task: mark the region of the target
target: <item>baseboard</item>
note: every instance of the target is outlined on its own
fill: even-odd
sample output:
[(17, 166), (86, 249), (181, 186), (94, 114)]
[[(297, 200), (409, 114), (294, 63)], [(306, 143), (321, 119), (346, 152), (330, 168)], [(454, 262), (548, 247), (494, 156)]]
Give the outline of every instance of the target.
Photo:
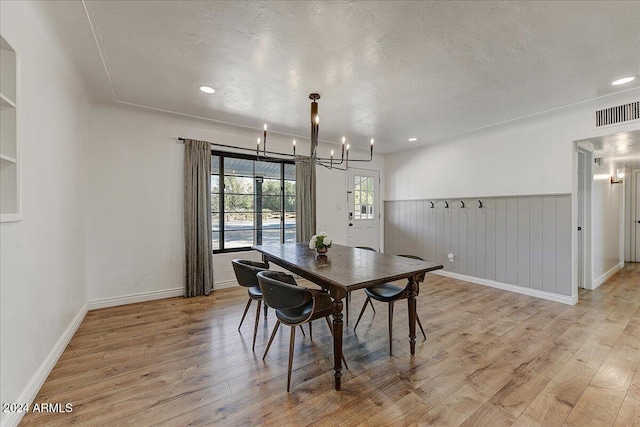
[(482, 285), (500, 289), (512, 292), (540, 298), (570, 305), (574, 305), (578, 302), (578, 298), (577, 294), (572, 296), (567, 296), (537, 289), (526, 288), (501, 282), (451, 272), (442, 270), (439, 270), (431, 272), (439, 275)]
[(184, 296), (184, 288), (174, 288), (164, 290), (147, 292), (136, 294), (114, 297), (91, 301), (88, 304), (89, 311), (97, 309), (110, 307), (155, 300), (180, 296)]
[(237, 280), (233, 279), (229, 280), (221, 281), (214, 283), (214, 290), (218, 290), (223, 289), (239, 286)]
[[(29, 403), (30, 407), (38, 393), (44, 383), (73, 336), (82, 322), (88, 310), (87, 304), (85, 304), (58, 340), (50, 352), (25, 389), (15, 402), (24, 403)], [(17, 426), (25, 413), (9, 412), (2, 421), (1, 427), (10, 427)]]
[(592, 284), (591, 290), (595, 290), (596, 289), (624, 267), (624, 262), (620, 262), (619, 264), (613, 267), (601, 276), (595, 280)]

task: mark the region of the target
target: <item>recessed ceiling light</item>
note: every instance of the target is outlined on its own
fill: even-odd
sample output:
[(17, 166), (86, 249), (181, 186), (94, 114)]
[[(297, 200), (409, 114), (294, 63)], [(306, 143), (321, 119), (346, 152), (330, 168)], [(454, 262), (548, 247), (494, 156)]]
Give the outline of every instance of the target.
[(408, 138), (409, 143), (410, 142), (414, 142), (418, 140), (418, 138), (414, 137), (410, 137), (412, 138)]
[(611, 85), (620, 85), (628, 83), (636, 79), (632, 76), (629, 77), (627, 77), (616, 80), (611, 83)]
[(212, 94), (215, 93), (215, 89), (212, 88), (208, 86), (202, 85), (201, 85), (197, 87), (203, 92), (208, 94)]

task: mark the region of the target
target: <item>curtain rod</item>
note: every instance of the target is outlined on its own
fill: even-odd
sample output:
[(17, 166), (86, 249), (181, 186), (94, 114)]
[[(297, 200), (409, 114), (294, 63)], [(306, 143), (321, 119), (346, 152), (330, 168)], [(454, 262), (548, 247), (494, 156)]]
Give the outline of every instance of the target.
[[(256, 150), (251, 148), (234, 146), (206, 141), (207, 142), (213, 146), (229, 148), (238, 150), (242, 150), (251, 152), (255, 154)], [(289, 157), (293, 158), (298, 157), (302, 156), (292, 154), (282, 153), (277, 152), (260, 150), (260, 153), (263, 153), (276, 155)], [(183, 143), (188, 139), (183, 137), (178, 137), (178, 141)]]

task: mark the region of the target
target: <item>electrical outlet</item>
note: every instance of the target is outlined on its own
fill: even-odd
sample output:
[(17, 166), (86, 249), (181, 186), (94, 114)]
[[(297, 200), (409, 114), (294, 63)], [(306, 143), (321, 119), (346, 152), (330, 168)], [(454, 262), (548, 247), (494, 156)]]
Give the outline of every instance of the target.
[(448, 255), (448, 259), (450, 263), (453, 263), (455, 258), (454, 254), (453, 253), (449, 253)]

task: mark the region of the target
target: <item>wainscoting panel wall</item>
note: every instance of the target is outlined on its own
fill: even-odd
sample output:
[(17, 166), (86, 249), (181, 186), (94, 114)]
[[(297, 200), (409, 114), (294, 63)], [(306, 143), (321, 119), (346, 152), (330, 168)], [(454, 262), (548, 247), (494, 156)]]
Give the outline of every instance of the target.
[[(385, 201), (385, 252), (393, 254), (413, 254), (444, 265), (444, 269), (451, 272), (542, 291), (571, 296), (571, 196), (566, 195), (523, 196), (495, 198), (481, 198), (482, 204), (480, 209), (477, 199), (446, 199), (449, 207), (445, 207), (445, 200), (425, 200)], [(454, 254), (454, 262), (449, 262), (448, 253)]]

